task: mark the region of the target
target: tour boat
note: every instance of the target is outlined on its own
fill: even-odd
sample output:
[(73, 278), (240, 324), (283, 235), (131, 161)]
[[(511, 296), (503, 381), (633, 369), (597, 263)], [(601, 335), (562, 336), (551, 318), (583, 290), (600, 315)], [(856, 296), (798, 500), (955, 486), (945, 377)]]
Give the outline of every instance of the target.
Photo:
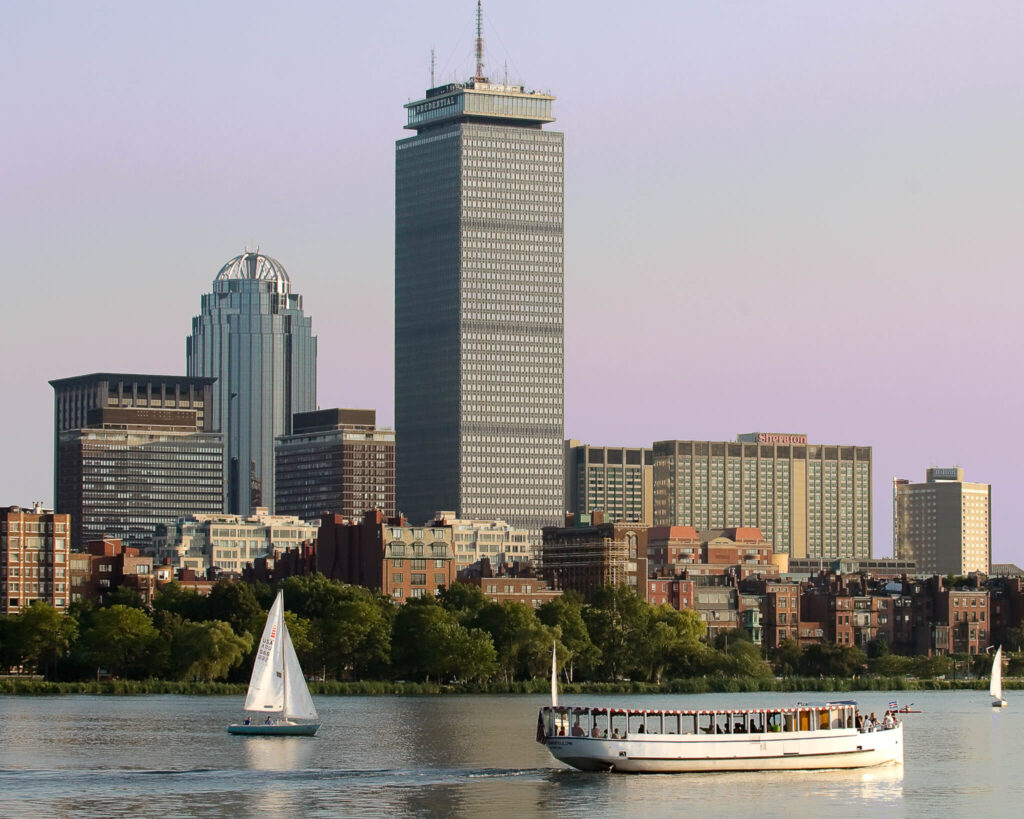
[(260, 715), (247, 717), (244, 722), (228, 725), (228, 732), (232, 734), (271, 736), (313, 736), (321, 726), (284, 620), (283, 593), (279, 592), (269, 613), (254, 664), (244, 708), (248, 712)]
[(643, 773), (712, 772), (860, 768), (903, 762), (903, 725), (896, 717), (887, 715), (885, 722), (866, 726), (854, 701), (745, 709), (677, 710), (558, 706), (557, 683), (553, 661), (551, 706), (542, 707), (538, 716), (537, 737), (558, 760), (580, 770)]
[(1003, 696), (1002, 691), (1001, 675), (1002, 669), (1002, 651), (1000, 645), (994, 655), (990, 679), (989, 691), (991, 699), (991, 706), (994, 708), (1002, 708), (1007, 706), (1007, 702)]

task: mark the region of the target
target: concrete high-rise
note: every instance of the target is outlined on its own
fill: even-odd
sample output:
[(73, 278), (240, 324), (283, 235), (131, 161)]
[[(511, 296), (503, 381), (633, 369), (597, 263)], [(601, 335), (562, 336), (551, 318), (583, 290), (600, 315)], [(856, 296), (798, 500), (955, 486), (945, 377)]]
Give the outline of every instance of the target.
[(289, 276), (279, 261), (249, 250), (226, 263), (215, 277), (211, 293), (202, 296), (200, 315), (193, 318), (191, 335), (187, 339), (187, 373), (192, 376), (209, 376), (217, 379), (213, 389), (212, 414), (216, 429), (225, 433), (225, 510), (233, 514), (246, 514), (263, 505), (273, 510), (275, 500), (274, 443), (277, 436), (291, 433), (293, 414), (316, 410), (316, 369), (317, 341), (312, 334), (311, 319), (303, 313), (301, 295), (292, 292)]
[(213, 378), (107, 373), (97, 373), (50, 381), (55, 395), (54, 432), (56, 511), (70, 516), (70, 541), (76, 549), (107, 536), (121, 539), (126, 547), (147, 547), (156, 527), (188, 512), (220, 512), (223, 505), (223, 435), (214, 431), (209, 409), (214, 382)]
[(636, 521), (651, 524), (653, 520), (653, 458), (651, 448), (600, 447), (583, 444), (574, 439), (565, 440), (565, 481), (564, 510), (568, 513), (591, 513), (602, 510), (606, 521)]
[(741, 434), (735, 442), (689, 441), (654, 442), (654, 523), (658, 526), (693, 526), (699, 530), (734, 527), (757, 527), (775, 550), (797, 558), (870, 558), (872, 554), (872, 451), (870, 447), (808, 445), (806, 435), (766, 433)]
[(408, 128), (417, 133), (396, 143), (395, 369), (398, 508), (414, 523), (424, 522), (439, 509), (454, 510), (461, 519), (501, 519), (539, 540), (541, 527), (561, 522), (563, 489), (563, 134), (541, 127), (554, 121), (551, 95), (484, 78), (478, 30), (477, 72), (471, 79), (428, 89), (424, 98), (407, 104)]
[(905, 479), (894, 479), (893, 496), (893, 534), (895, 558), (915, 561), (918, 570), (925, 574), (967, 574), (971, 572), (989, 573), (991, 563), (991, 488), (989, 484), (964, 482), (964, 472), (960, 467), (927, 469), (925, 483), (913, 483)]

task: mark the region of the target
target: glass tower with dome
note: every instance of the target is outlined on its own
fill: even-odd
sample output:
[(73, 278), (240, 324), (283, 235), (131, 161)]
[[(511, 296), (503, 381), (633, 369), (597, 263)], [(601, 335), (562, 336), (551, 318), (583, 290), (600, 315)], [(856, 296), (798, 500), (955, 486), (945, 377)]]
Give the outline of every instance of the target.
[(225, 511), (245, 515), (258, 505), (274, 510), (274, 438), (292, 431), (292, 414), (316, 410), (316, 370), (317, 340), (312, 333), (311, 318), (303, 313), (301, 295), (292, 292), (290, 278), (280, 262), (261, 253), (248, 251), (228, 261), (214, 278), (212, 292), (202, 296), (200, 314), (192, 319), (192, 331), (187, 340), (187, 374), (217, 378), (213, 391), (212, 410), (215, 428), (224, 433), (225, 469)]

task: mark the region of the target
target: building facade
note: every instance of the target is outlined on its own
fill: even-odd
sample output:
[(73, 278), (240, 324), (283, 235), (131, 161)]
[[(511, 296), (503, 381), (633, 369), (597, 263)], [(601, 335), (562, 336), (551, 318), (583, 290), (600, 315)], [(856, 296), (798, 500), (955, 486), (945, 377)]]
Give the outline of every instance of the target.
[(226, 263), (214, 278), (212, 292), (202, 296), (200, 315), (194, 317), (186, 348), (187, 374), (216, 378), (210, 409), (215, 429), (225, 433), (224, 475), (225, 483), (224, 509), (233, 514), (248, 514), (256, 507), (274, 508), (274, 441), (277, 436), (291, 434), (293, 414), (316, 410), (316, 339), (312, 334), (311, 319), (303, 313), (301, 295), (292, 292), (290, 277), (279, 262), (267, 256), (248, 251)]
[(897, 559), (912, 560), (922, 574), (967, 574), (971, 572), (989, 573), (991, 565), (991, 485), (965, 482), (962, 468), (928, 468), (925, 483), (912, 483), (904, 479), (894, 479), (893, 503), (894, 515), (893, 523), (894, 553)]
[(554, 121), (551, 95), (487, 81), (480, 66), (472, 79), (429, 89), (423, 99), (407, 103), (408, 127), (417, 133), (396, 143), (395, 353), (398, 507), (410, 520), (424, 520), (437, 509), (454, 509), (461, 519), (501, 519), (539, 539), (540, 528), (561, 521), (563, 481), (563, 134), (541, 128)]
[(564, 442), (564, 512), (573, 514), (602, 511), (606, 521), (633, 521), (651, 524), (653, 520), (653, 454), (651, 448), (599, 447), (582, 444), (577, 440), (569, 439)]
[(809, 445), (805, 435), (754, 433), (739, 436), (736, 442), (688, 441), (663, 441), (654, 443), (654, 524), (661, 526), (694, 526), (697, 530), (734, 527), (757, 527), (775, 550), (797, 558), (870, 558), (872, 554), (872, 456), (870, 447)]
[(434, 595), (442, 588), (451, 587), (457, 577), (451, 527), (440, 520), (416, 527), (400, 517), (388, 519), (377, 509), (365, 514), (361, 520), (353, 521), (338, 515), (322, 515), (316, 546), (316, 561), (317, 571), (331, 578), (377, 590), (402, 604), (410, 599)]
[(174, 569), (187, 568), (202, 576), (212, 568), (229, 573), (239, 573), (257, 558), (273, 554), (275, 550), (283, 550), (314, 541), (318, 531), (318, 523), (302, 520), (294, 516), (272, 515), (264, 508), (257, 508), (252, 515), (202, 514), (191, 514), (180, 517), (170, 525), (160, 528), (152, 539), (152, 550), (158, 563), (165, 563)]
[(139, 595), (140, 602), (147, 607), (151, 605), (156, 587), (156, 574), (153, 570), (153, 556), (143, 555), (135, 548), (125, 548), (117, 538), (107, 538), (99, 541), (91, 541), (86, 544), (85, 552), (72, 553), (70, 578), (72, 602), (85, 599), (101, 601), (112, 592), (120, 588), (132, 591)]
[(15, 506), (0, 508), (0, 614), (14, 614), (35, 601), (46, 603), (59, 609), (66, 609), (70, 601), (70, 516), (43, 509), (42, 504), (35, 504), (31, 510)]
[(647, 600), (648, 555), (647, 538), (648, 528), (642, 524), (620, 523), (604, 523), (600, 516), (581, 515), (567, 516), (566, 527), (546, 527), (543, 531), (542, 564), (543, 575), (556, 589), (576, 591), (587, 599), (604, 586), (630, 585), (643, 599)]
[(370, 509), (380, 509), (388, 517), (395, 516), (395, 434), (393, 429), (376, 427), (376, 410), (354, 409), (330, 409), (294, 415), (292, 435), (278, 436), (275, 447), (275, 472), (276, 514), (297, 516), (306, 520), (317, 520), (325, 511), (357, 519)]
[(452, 511), (438, 511), (434, 520), (440, 520), (452, 528), (457, 572), (487, 558), (491, 567), (535, 561), (541, 556), (531, 545), (528, 531), (514, 528), (503, 521), (487, 520), (466, 520), (457, 518)]
[(56, 509), (71, 516), (71, 542), (77, 549), (88, 541), (111, 537), (119, 539), (127, 548), (148, 547), (156, 526), (169, 523), (186, 511), (217, 513), (223, 509), (223, 435), (213, 431), (209, 408), (213, 379), (102, 373), (51, 381), (55, 394)]

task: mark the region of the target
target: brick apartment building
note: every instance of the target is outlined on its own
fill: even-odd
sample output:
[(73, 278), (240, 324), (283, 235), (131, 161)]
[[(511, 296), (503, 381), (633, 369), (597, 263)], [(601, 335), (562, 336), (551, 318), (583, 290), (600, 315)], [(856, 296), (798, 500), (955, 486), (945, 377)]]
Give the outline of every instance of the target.
[(15, 613), (37, 600), (63, 610), (70, 604), (70, 516), (44, 509), (41, 504), (36, 504), (30, 509), (14, 506), (0, 508), (0, 614)]

